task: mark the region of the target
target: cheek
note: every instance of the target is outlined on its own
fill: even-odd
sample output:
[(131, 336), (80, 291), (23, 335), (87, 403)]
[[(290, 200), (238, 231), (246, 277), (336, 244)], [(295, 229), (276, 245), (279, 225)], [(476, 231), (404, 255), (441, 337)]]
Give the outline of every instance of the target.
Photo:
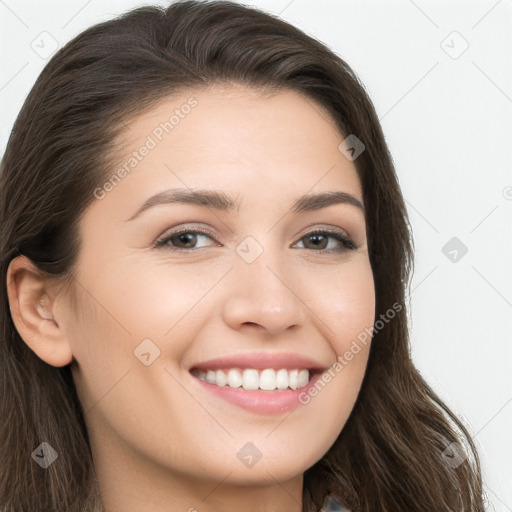
[(344, 352), (350, 344), (359, 334), (372, 327), (375, 319), (375, 294), (372, 270), (369, 261), (362, 260), (340, 268), (335, 272), (316, 280), (317, 289), (315, 293), (315, 311), (325, 325), (324, 333), (331, 343), (337, 354)]
[(346, 266), (325, 280), (324, 293), (317, 293), (315, 312), (321, 320), (316, 324), (321, 325), (333, 353), (332, 366), (324, 375), (316, 390), (312, 392), (315, 397), (317, 391), (323, 391), (324, 387), (330, 389), (324, 394), (327, 402), (339, 404), (339, 417), (331, 417), (334, 422), (339, 421), (343, 423), (347, 418), (357, 397), (365, 373), (371, 342), (371, 334), (375, 319), (375, 294), (372, 270), (369, 261), (362, 260)]
[(312, 417), (323, 418), (317, 433), (322, 432), (324, 441), (323, 450), (327, 450), (335, 440), (346, 423), (356, 402), (366, 370), (371, 343), (371, 331), (375, 318), (375, 296), (373, 278), (369, 263), (345, 273), (341, 272), (336, 280), (331, 280), (328, 293), (323, 294), (318, 312), (327, 326), (324, 331), (333, 353), (332, 364), (312, 386), (308, 388), (300, 397), (301, 402), (306, 405), (306, 409)]
[(115, 265), (105, 260), (100, 271), (92, 272), (90, 268), (84, 270), (79, 281), (87, 283), (86, 290), (82, 293), (84, 310), (91, 312), (81, 320), (81, 329), (96, 330), (103, 333), (113, 331), (113, 337), (124, 338), (130, 347), (145, 338), (162, 339), (186, 314), (186, 320), (191, 317), (187, 314), (199, 301), (206, 291), (213, 286), (218, 278), (217, 274), (210, 270), (209, 274), (198, 276), (191, 266), (173, 269), (159, 261), (145, 262), (118, 258)]
[[(179, 360), (189, 346), (191, 329), (198, 324), (199, 318), (194, 309), (208, 291), (215, 285), (222, 273), (209, 271), (200, 277), (192, 265), (171, 271), (159, 261), (142, 269), (140, 265), (121, 264), (119, 259), (116, 265), (105, 262), (95, 270), (92, 265), (84, 269), (77, 281), (87, 284), (78, 287), (76, 311), (71, 315), (68, 331), (73, 353), (80, 367), (77, 386), (82, 388), (82, 396), (87, 402), (86, 406), (106, 393), (130, 368), (140, 369), (134, 351), (143, 346), (152, 351), (151, 358), (161, 351), (156, 367), (164, 361)], [(140, 345), (143, 341), (150, 339), (153, 344)]]

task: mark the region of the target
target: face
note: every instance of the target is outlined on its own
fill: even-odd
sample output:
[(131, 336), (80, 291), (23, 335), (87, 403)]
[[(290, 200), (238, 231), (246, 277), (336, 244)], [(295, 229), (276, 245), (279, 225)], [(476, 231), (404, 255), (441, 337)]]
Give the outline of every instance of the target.
[[(76, 268), (77, 311), (69, 309), (65, 326), (76, 363), (74, 377), (86, 417), (98, 471), (139, 472), (140, 481), (165, 475), (185, 483), (197, 480), (218, 482), (227, 477), (232, 484), (262, 484), (271, 478), (281, 481), (295, 478), (320, 459), (335, 441), (353, 408), (366, 369), (368, 345), (340, 368), (332, 369), (330, 380), (322, 373), (347, 352), (359, 334), (373, 325), (375, 303), (373, 278), (368, 255), (361, 187), (354, 164), (337, 149), (344, 137), (321, 106), (289, 90), (270, 95), (240, 87), (218, 86), (169, 98), (131, 122), (121, 138), (113, 173), (128, 164), (101, 188), (80, 222), (82, 244)], [(332, 193), (330, 201), (312, 200), (312, 195)], [(207, 193), (193, 201), (192, 191)]]

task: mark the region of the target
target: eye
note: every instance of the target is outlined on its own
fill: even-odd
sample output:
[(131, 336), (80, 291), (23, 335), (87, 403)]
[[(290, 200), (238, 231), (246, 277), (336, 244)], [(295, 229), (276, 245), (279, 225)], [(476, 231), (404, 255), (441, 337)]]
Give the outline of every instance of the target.
[[(317, 230), (309, 233), (301, 238), (300, 242), (308, 239), (313, 243), (302, 244), (307, 246), (302, 248), (311, 249), (315, 251), (326, 252), (340, 252), (346, 250), (357, 250), (358, 246), (347, 237), (346, 235), (339, 231), (323, 230)], [(329, 244), (329, 239), (334, 240), (333, 244)]]
[[(313, 231), (302, 237), (299, 242), (304, 246), (298, 248), (310, 249), (316, 252), (340, 252), (346, 250), (357, 250), (358, 246), (349, 239), (344, 233), (334, 230), (327, 230), (326, 229)], [(199, 249), (203, 247), (207, 247), (212, 244), (200, 246), (197, 245), (200, 238), (214, 240), (213, 236), (206, 231), (188, 228), (184, 228), (165, 235), (161, 238), (156, 240), (153, 246), (155, 248), (165, 248), (174, 251), (187, 251)], [(302, 241), (310, 240), (306, 244)]]
[(213, 240), (212, 235), (205, 231), (195, 229), (185, 228), (166, 235), (162, 239), (157, 239), (153, 246), (156, 248), (166, 248), (175, 251), (184, 251), (202, 248), (196, 245), (201, 237)]

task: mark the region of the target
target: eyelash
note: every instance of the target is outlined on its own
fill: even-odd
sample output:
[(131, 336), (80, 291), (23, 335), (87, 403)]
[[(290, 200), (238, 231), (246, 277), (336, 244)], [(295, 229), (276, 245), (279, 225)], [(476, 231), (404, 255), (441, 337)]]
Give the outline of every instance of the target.
[[(347, 250), (356, 250), (360, 247), (339, 231), (326, 229), (319, 229), (308, 233), (302, 237), (299, 241), (301, 241), (305, 238), (317, 235), (325, 235), (338, 241), (342, 244), (343, 247), (336, 249), (309, 249), (315, 252), (332, 253), (341, 252)], [(208, 232), (200, 229), (184, 228), (167, 235), (163, 238), (157, 239), (152, 247), (171, 250), (173, 252), (188, 252), (197, 250), (201, 248), (174, 248), (169, 245), (169, 242), (174, 238), (182, 234), (199, 234), (204, 235), (214, 240), (213, 236)]]

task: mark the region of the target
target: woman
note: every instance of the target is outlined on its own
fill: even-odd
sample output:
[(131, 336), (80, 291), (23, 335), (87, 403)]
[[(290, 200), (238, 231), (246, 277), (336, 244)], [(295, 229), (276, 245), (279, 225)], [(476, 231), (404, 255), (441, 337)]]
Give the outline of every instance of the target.
[(374, 107), (350, 67), (327, 48), (281, 20), (234, 3), (184, 1), (165, 9), (145, 7), (86, 30), (55, 55), (39, 77), (16, 122), (1, 166), (1, 267), (7, 283), (2, 292), (2, 430), (1, 511), (277, 510), (296, 511), (484, 511), (479, 459), (467, 430), (418, 374), (410, 359), (404, 297), (413, 259), (405, 206)]

